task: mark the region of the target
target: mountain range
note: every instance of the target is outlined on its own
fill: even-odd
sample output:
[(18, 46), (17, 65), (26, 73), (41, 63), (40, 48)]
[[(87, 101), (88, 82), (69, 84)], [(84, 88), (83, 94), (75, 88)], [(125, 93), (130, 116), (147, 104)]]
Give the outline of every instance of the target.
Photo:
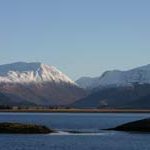
[(23, 62), (18, 62), (9, 64), (0, 65), (0, 105), (13, 106), (64, 106), (76, 108), (117, 108), (146, 109), (150, 109), (150, 65), (147, 65), (126, 71), (114, 70), (105, 72), (100, 76), (94, 78), (90, 77), (82, 77), (75, 82), (66, 75), (54, 67), (38, 62), (29, 63)]

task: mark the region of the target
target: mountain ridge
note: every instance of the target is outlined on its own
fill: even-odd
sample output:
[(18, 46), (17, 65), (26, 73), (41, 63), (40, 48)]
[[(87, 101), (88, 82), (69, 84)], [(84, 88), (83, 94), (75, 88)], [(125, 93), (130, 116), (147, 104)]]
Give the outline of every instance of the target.
[[(150, 83), (150, 64), (143, 66), (132, 69), (126, 71), (114, 70), (104, 72), (101, 76), (92, 78), (88, 77), (82, 77), (75, 82), (81, 87), (87, 89), (91, 89), (96, 88), (102, 86), (104, 87), (109, 86), (125, 86), (129, 85), (133, 83), (138, 83), (142, 84), (146, 83)], [(88, 83), (90, 84), (87, 84)]]

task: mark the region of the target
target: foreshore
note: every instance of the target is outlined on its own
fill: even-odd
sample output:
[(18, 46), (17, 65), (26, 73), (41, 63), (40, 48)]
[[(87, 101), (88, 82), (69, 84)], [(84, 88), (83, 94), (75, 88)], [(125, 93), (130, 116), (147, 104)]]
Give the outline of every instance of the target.
[(26, 113), (150, 113), (150, 109), (146, 110), (142, 109), (0, 109), (1, 114), (3, 112), (23, 113), (25, 112)]

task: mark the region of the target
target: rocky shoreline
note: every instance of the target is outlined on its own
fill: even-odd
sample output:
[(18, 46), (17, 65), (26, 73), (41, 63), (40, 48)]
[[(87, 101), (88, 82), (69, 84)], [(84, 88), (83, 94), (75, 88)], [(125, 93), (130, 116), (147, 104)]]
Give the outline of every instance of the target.
[(50, 129), (45, 126), (32, 124), (15, 123), (13, 123), (3, 122), (5, 123), (0, 123), (0, 134), (45, 134), (52, 133), (55, 131), (51, 129)]

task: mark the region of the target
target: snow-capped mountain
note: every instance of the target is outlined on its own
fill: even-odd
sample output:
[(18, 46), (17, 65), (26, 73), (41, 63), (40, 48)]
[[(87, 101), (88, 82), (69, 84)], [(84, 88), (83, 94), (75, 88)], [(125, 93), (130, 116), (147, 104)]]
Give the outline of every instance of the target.
[(22, 83), (39, 82), (54, 82), (58, 83), (60, 82), (64, 82), (72, 84), (75, 84), (71, 79), (61, 72), (54, 67), (53, 66), (49, 66), (45, 64), (39, 63), (30, 63), (18, 62), (16, 63), (4, 65), (1, 65), (0, 68), (0, 82), (18, 83)]
[(150, 84), (150, 65), (146, 65), (146, 66), (139, 67), (131, 70), (125, 71), (114, 70), (112, 71), (107, 71), (100, 76), (101, 77), (91, 78), (83, 77), (76, 81), (76, 82), (80, 87), (84, 88), (91, 89), (99, 87), (105, 87), (122, 86), (128, 86), (134, 84), (132, 83), (146, 84), (144, 83)]
[[(67, 76), (57, 69), (55, 67), (40, 63), (32, 63), (19, 62), (15, 63), (3, 65), (0, 65), (0, 93), (4, 95), (10, 99), (12, 104), (13, 102), (18, 103), (30, 103), (40, 105), (66, 105), (71, 103), (77, 100), (85, 95), (85, 94), (84, 90), (78, 87), (74, 81), (73, 81)], [(1, 103), (1, 98), (0, 101)]]

